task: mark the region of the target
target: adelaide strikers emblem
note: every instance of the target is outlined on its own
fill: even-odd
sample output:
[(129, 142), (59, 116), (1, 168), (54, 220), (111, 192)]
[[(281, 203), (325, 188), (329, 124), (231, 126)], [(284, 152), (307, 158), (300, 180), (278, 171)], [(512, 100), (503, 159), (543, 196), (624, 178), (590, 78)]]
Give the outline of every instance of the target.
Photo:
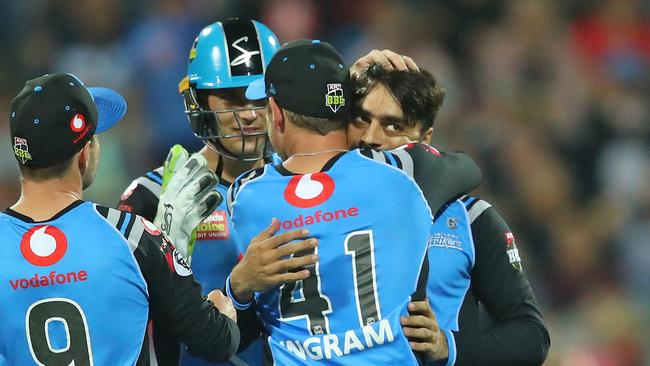
[(22, 164), (25, 164), (28, 160), (32, 160), (31, 154), (29, 152), (29, 148), (26, 139), (18, 137), (14, 137), (14, 152)]
[(325, 96), (326, 104), (335, 114), (340, 108), (340, 107), (345, 106), (346, 101), (343, 94), (343, 89), (341, 83), (337, 83), (333, 84), (327, 84), (327, 92)]
[(67, 250), (67, 239), (64, 233), (56, 227), (51, 225), (40, 225), (31, 228), (24, 234), (20, 245), (20, 249), (23, 256), (29, 263), (38, 266), (49, 266), (54, 264), (63, 258)]
[(252, 57), (260, 54), (260, 50), (249, 50), (238, 45), (243, 42), (247, 44), (249, 37), (245, 36), (234, 41), (231, 46), (239, 51), (240, 55), (235, 58), (235, 59), (231, 61), (230, 66), (238, 66), (245, 63), (249, 64)]
[(284, 192), (284, 196), (287, 202), (296, 207), (303, 208), (310, 208), (321, 204), (329, 199), (334, 192), (335, 186), (333, 179), (323, 172), (301, 175), (295, 176), (291, 179)]

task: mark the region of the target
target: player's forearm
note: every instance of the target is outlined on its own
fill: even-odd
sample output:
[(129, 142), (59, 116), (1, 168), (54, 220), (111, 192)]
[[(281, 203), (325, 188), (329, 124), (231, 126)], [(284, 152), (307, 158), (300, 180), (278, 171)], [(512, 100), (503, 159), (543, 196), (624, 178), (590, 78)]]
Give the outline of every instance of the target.
[(479, 331), (477, 327), (463, 327), (465, 321), (461, 320), (460, 332), (457, 336), (458, 359), (462, 365), (486, 364), (503, 365), (541, 365), (546, 357), (550, 343), (550, 339), (534, 294), (523, 269), (513, 234), (503, 219), (494, 208), (486, 208), (472, 224), (472, 234), (475, 241), (476, 255), (476, 262), (472, 276), (472, 287), (477, 299), (484, 305), (493, 321), (493, 327)]
[(137, 185), (132, 191), (128, 191), (123, 194), (123, 197), (117, 205), (117, 210), (125, 211), (137, 214), (153, 222), (156, 215), (156, 211), (158, 203), (158, 198), (150, 191), (141, 185)]
[(475, 162), (466, 154), (457, 152), (439, 153), (427, 145), (419, 144), (406, 149), (413, 161), (413, 178), (422, 190), (433, 213), (437, 212), (440, 207), (450, 200), (467, 193), (478, 186), (481, 180), (481, 172)]
[(253, 282), (249, 280), (249, 276), (246, 275), (246, 271), (241, 264), (237, 264), (233, 269), (229, 277), (226, 292), (236, 304), (251, 303), (255, 290)]
[(174, 284), (174, 288), (169, 292), (156, 297), (157, 309), (155, 313), (160, 315), (153, 322), (168, 322), (172, 324), (168, 328), (175, 337), (187, 345), (190, 353), (213, 362), (227, 360), (235, 353), (239, 345), (240, 336), (237, 324), (219, 311), (212, 302), (202, 299), (200, 286), (189, 277), (179, 278), (177, 282), (184, 282)]
[(210, 361), (226, 360), (234, 355), (239, 345), (239, 331), (236, 324), (217, 309), (212, 303), (202, 297), (200, 285), (195, 281), (186, 263), (173, 251), (170, 243), (160, 234), (155, 236), (145, 233), (146, 240), (138, 248), (134, 254), (142, 270), (149, 289), (150, 303), (154, 324), (165, 324), (165, 328), (174, 337), (187, 345), (191, 353)]
[(262, 324), (258, 317), (254, 306), (252, 306), (245, 310), (237, 310), (237, 324), (239, 328), (240, 336), (241, 337), (238, 352), (245, 350), (250, 344), (261, 337), (262, 331)]
[(190, 341), (186, 341), (189, 352), (211, 362), (215, 362), (226, 361), (236, 353), (240, 343), (240, 334), (239, 329), (236, 323), (227, 317), (215, 310), (212, 302), (207, 303), (210, 308), (206, 308), (204, 314), (207, 315), (197, 319), (193, 324), (198, 325), (203, 321), (202, 326), (194, 327)]
[(471, 334), (462, 330), (458, 333), (454, 333), (456, 344), (457, 353), (455, 365), (465, 366), (482, 365), (520, 366), (533, 365), (541, 365), (546, 358), (550, 344), (549, 334), (543, 324), (538, 323), (535, 319), (519, 319), (495, 324), (493, 328), (484, 331), (479, 334)]

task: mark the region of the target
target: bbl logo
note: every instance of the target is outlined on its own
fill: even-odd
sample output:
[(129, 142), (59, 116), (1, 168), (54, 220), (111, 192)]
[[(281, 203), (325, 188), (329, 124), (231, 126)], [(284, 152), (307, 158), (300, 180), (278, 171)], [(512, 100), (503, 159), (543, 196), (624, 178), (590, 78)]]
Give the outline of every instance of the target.
[(31, 154), (29, 153), (28, 148), (27, 140), (19, 137), (14, 137), (14, 152), (15, 154), (22, 163), (25, 164), (27, 160), (32, 160)]
[(325, 104), (335, 113), (341, 108), (339, 107), (345, 106), (345, 99), (343, 93), (342, 85), (339, 83), (334, 84), (327, 84), (327, 93), (325, 96), (326, 102)]

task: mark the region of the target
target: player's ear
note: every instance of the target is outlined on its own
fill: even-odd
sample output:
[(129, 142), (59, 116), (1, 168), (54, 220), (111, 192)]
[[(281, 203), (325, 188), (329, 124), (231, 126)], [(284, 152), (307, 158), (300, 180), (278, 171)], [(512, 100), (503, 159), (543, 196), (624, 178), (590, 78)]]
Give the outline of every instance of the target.
[(82, 149), (79, 153), (78, 164), (79, 169), (82, 175), (85, 173), (90, 163), (91, 155), (91, 148), (92, 139), (88, 141), (87, 141)]
[(269, 98), (269, 106), (271, 110), (271, 126), (275, 131), (283, 133), (285, 128), (285, 117), (283, 112), (279, 105), (275, 101), (273, 97)]
[(433, 132), (433, 128), (431, 127), (429, 127), (425, 132), (421, 134), (421, 142), (422, 142), (426, 144), (430, 144)]

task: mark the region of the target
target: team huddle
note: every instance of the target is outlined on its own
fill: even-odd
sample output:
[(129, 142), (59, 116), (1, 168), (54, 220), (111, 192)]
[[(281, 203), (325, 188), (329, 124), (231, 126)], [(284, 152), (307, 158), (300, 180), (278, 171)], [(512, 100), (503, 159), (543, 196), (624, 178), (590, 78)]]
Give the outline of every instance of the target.
[(433, 76), (408, 57), (387, 50), (371, 52), (349, 67), (330, 44), (316, 40), (297, 40), (282, 45), (270, 29), (259, 22), (235, 19), (206, 26), (191, 44), (187, 75), (178, 83), (191, 129), (206, 145), (195, 154), (175, 145), (161, 165), (133, 181), (125, 190), (116, 209), (81, 200), (83, 190), (94, 180), (99, 158), (99, 134), (116, 124), (126, 113), (126, 100), (111, 89), (87, 87), (72, 74), (50, 74), (28, 81), (11, 104), (9, 119), (13, 148), (20, 167), (22, 195), (17, 203), (0, 214), (0, 231), (6, 242), (7, 265), (0, 270), (0, 293), (6, 305), (0, 311), (0, 365), (455, 365), (526, 365), (543, 363), (550, 343), (535, 297), (525, 276), (511, 229), (489, 203), (468, 194), (480, 184), (480, 169), (467, 154), (440, 151), (428, 145), (446, 91)]

